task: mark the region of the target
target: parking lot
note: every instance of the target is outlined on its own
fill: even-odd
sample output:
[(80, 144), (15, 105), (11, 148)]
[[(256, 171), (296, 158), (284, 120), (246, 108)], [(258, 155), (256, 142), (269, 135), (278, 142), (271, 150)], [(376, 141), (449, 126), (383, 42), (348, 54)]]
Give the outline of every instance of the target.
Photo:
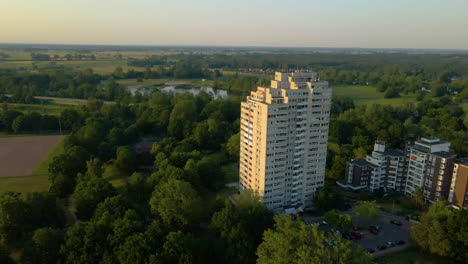
[[(371, 224), (379, 227), (379, 232), (376, 234), (371, 233), (366, 227), (355, 231), (361, 233), (361, 239), (353, 239), (354, 242), (360, 244), (363, 249), (368, 249), (376, 257), (390, 253), (402, 250), (409, 247), (410, 238), (409, 231), (411, 226), (411, 222), (406, 220), (402, 217), (387, 214), (383, 214), (379, 221)], [(314, 217), (312, 218), (304, 217), (305, 223), (321, 223), (323, 217)], [(328, 225), (320, 224), (319, 226), (319, 230), (324, 231), (330, 231), (334, 228)], [(359, 220), (349, 212), (339, 212), (342, 213), (349, 213), (353, 218), (353, 222), (359, 226)], [(391, 220), (397, 220), (403, 224), (400, 226), (390, 223)], [(386, 249), (378, 249), (379, 246), (386, 246)], [(397, 245), (399, 241), (404, 241), (403, 245)], [(395, 245), (388, 247), (388, 241)]]

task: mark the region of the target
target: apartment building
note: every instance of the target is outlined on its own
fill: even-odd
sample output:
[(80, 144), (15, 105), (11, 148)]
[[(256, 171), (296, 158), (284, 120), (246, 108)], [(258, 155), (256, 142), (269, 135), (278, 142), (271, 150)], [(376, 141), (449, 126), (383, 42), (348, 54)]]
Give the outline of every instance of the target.
[(291, 73), (275, 72), (275, 78), (271, 82), (271, 87), (259, 87), (248, 96), (246, 101), (241, 103), (240, 152), (240, 189), (251, 189), (258, 193), (266, 206), (275, 212), (302, 210), (311, 206), (312, 201), (315, 191), (324, 184), (326, 156), (332, 91), (328, 86), (328, 82), (317, 80), (317, 72), (297, 72)]
[(448, 198), (448, 201), (452, 204), (457, 207), (464, 207), (468, 206), (468, 159), (458, 160), (454, 161), (453, 171)]
[(429, 154), (428, 159), (427, 158), (426, 171), (424, 177), (424, 186), (422, 190), (426, 201), (432, 203), (436, 202), (441, 196), (447, 200), (449, 193), (452, 177), (454, 162), (456, 155), (448, 152), (436, 152)]
[(337, 184), (342, 187), (353, 190), (361, 190), (368, 189), (370, 180), (373, 175), (375, 175), (375, 171), (379, 168), (377, 166), (365, 160), (365, 159), (360, 158), (353, 160), (347, 162), (346, 170), (345, 175), (346, 175), (344, 180), (337, 181)]
[(337, 181), (338, 186), (355, 190), (362, 189), (366, 189), (370, 191), (376, 191), (380, 189), (401, 191), (404, 187), (406, 178), (406, 158), (404, 152), (397, 150), (387, 150), (385, 147), (385, 143), (381, 141), (376, 141), (374, 145), (374, 149), (371, 155), (367, 155), (366, 159), (358, 159), (350, 161), (347, 164), (345, 181)]
[(347, 164), (344, 180), (337, 181), (338, 185), (346, 189), (375, 191), (381, 189), (385, 191), (397, 191), (412, 196), (416, 188), (421, 188), (425, 201), (432, 204), (441, 198), (448, 199), (449, 202), (456, 207), (468, 206), (468, 159), (456, 159), (456, 155), (448, 152), (451, 143), (441, 141), (437, 138), (433, 137), (425, 137), (420, 140), (407, 145), (406, 154), (398, 150), (386, 150), (384, 142), (376, 141), (374, 145), (374, 151), (364, 159), (351, 160)]
[[(430, 154), (438, 152), (449, 152), (450, 147), (450, 143), (442, 141), (438, 138), (432, 137), (425, 137), (420, 140), (413, 143), (407, 145), (407, 151), (409, 155), (408, 169), (405, 190), (405, 194), (411, 196), (417, 187), (424, 191), (425, 178), (427, 169), (427, 165), (431, 156)], [(426, 198), (428, 197), (427, 190), (426, 192)], [(432, 179), (432, 176), (427, 178)]]

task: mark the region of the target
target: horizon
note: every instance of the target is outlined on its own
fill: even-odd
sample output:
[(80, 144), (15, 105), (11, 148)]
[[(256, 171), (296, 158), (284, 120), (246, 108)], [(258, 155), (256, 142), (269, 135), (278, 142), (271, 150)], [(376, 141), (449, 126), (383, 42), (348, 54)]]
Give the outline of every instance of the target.
[(237, 48), (241, 49), (245, 48), (282, 49), (306, 49), (310, 50), (319, 49), (350, 50), (384, 50), (395, 51), (399, 50), (408, 51), (464, 51), (468, 52), (468, 48), (407, 48), (371, 47), (344, 47), (322, 46), (266, 46), (244, 45), (209, 45), (187, 44), (166, 44), (162, 45), (156, 44), (104, 44), (82, 43), (30, 43), (0, 42), (0, 46), (16, 45), (23, 46), (64, 46), (105, 47), (127, 47), (156, 48), (205, 48)]
[(468, 36), (462, 33), (468, 26), (468, 18), (463, 11), (468, 9), (468, 1), (453, 0), (448, 3), (440, 3), (434, 0), (425, 1), (423, 6), (419, 1), (368, 2), (363, 0), (352, 1), (336, 0), (328, 2), (297, 0), (285, 5), (279, 1), (249, 1), (221, 2), (210, 0), (205, 0), (194, 2), (182, 0), (161, 3), (147, 0), (127, 1), (121, 0), (93, 2), (89, 0), (71, 1), (46, 0), (42, 1), (23, 0), (1, 2), (0, 25), (10, 25), (3, 28), (0, 43), (50, 43), (68, 45), (169, 46), (201, 46), (319, 48), (400, 49), (421, 49), (464, 50), (468, 48)]

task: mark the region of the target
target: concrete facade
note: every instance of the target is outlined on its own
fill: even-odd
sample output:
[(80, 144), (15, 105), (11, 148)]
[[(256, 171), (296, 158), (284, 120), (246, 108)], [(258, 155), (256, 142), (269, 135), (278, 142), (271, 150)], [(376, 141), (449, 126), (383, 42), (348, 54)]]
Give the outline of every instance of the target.
[(456, 160), (454, 163), (453, 171), (450, 188), (448, 199), (450, 203), (457, 207), (464, 207), (468, 206), (468, 159), (463, 160)]
[(440, 152), (449, 152), (450, 147), (450, 143), (441, 141), (437, 138), (433, 137), (425, 137), (420, 140), (408, 145), (407, 150), (409, 154), (408, 170), (405, 190), (405, 194), (411, 196), (418, 186), (422, 191), (424, 188), (424, 184), (425, 176), (427, 168), (428, 159), (431, 153)]
[(241, 103), (240, 154), (240, 189), (251, 189), (258, 193), (267, 207), (275, 212), (282, 212), (288, 209), (302, 210), (311, 206), (315, 191), (324, 184), (325, 170), (332, 90), (328, 87), (328, 81), (317, 81), (317, 72), (301, 72), (289, 73), (275, 72), (275, 79), (271, 81), (271, 87), (259, 87), (247, 97), (246, 101)]

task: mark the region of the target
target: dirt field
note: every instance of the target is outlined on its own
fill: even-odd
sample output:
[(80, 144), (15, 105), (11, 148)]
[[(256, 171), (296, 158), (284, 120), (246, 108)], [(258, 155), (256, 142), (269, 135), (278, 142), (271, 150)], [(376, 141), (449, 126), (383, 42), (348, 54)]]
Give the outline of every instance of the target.
[(0, 177), (22, 176), (31, 175), (41, 162), (46, 158), (49, 153), (63, 138), (63, 136), (32, 136), (30, 137), (14, 137), (0, 138)]

